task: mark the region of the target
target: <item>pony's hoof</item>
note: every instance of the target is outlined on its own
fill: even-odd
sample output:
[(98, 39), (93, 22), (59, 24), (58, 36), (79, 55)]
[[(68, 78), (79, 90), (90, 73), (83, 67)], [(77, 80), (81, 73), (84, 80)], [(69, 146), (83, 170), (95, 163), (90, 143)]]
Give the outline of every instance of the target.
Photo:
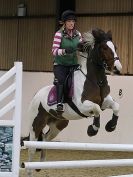
[(112, 124), (112, 120), (111, 120), (106, 124), (105, 129), (107, 132), (111, 132), (115, 130), (116, 129), (116, 125), (114, 125)]
[(94, 136), (98, 133), (98, 130), (94, 130), (93, 126), (92, 125), (88, 126), (88, 128), (87, 132), (88, 136), (91, 136), (89, 137)]
[(38, 172), (40, 172), (42, 170), (40, 169), (34, 169)]

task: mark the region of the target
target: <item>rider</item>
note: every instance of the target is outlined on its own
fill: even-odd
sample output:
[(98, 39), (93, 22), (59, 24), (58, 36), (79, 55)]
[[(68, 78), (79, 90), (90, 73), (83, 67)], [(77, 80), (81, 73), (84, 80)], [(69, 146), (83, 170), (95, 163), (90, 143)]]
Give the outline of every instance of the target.
[(77, 55), (76, 51), (78, 43), (82, 41), (81, 33), (78, 31), (77, 31), (75, 26), (76, 20), (76, 15), (74, 11), (70, 10), (67, 10), (62, 13), (61, 18), (63, 25), (55, 34), (53, 42), (52, 51), (52, 53), (54, 57), (54, 65), (53, 70), (55, 78), (55, 83), (57, 91), (57, 110), (58, 112), (62, 112), (64, 111), (63, 102), (63, 91), (64, 83), (71, 69), (74, 65), (77, 65)]

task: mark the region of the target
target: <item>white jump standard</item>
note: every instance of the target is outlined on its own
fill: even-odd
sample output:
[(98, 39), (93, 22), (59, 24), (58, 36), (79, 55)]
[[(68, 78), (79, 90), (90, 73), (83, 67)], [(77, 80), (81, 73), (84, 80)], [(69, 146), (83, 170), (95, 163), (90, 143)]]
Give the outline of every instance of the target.
[[(1, 102), (5, 99), (11, 94), (14, 93), (14, 95), (11, 101), (5, 105), (0, 110), (0, 118), (1, 118), (0, 122), (0, 126), (3, 127), (11, 127), (13, 128), (13, 132), (12, 153), (12, 160), (11, 171), (0, 171), (0, 177), (19, 177), (19, 168), (20, 150), (20, 140), (21, 122), (21, 108), (22, 90), (22, 62), (15, 62), (14, 65), (14, 67), (10, 69), (10, 70), (0, 77), (0, 87), (11, 78), (13, 77), (13, 83), (2, 91), (0, 94), (0, 102)], [(13, 115), (11, 120), (8, 120), (2, 119), (5, 114), (13, 109)], [(3, 90), (3, 87), (2, 88)]]

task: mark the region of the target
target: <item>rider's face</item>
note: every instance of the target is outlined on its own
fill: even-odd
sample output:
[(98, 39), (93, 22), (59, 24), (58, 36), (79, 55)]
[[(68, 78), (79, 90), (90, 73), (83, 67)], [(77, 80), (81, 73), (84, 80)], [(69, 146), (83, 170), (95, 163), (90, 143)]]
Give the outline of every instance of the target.
[(65, 23), (66, 29), (71, 30), (74, 28), (75, 24), (75, 20), (67, 20)]

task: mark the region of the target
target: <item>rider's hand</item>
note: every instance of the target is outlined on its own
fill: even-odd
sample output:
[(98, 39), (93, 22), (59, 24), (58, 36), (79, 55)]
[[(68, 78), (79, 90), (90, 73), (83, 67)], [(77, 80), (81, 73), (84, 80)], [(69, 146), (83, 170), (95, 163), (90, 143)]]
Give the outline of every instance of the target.
[(68, 54), (72, 54), (74, 51), (75, 50), (71, 47), (69, 47), (65, 49), (65, 53)]
[(83, 47), (84, 43), (83, 42), (79, 42), (81, 43), (78, 43), (77, 48), (78, 51), (80, 52), (84, 52)]
[(86, 43), (88, 42), (83, 41), (85, 42), (80, 42), (77, 46), (77, 50), (81, 52), (87, 52), (88, 53), (91, 47), (91, 46)]

